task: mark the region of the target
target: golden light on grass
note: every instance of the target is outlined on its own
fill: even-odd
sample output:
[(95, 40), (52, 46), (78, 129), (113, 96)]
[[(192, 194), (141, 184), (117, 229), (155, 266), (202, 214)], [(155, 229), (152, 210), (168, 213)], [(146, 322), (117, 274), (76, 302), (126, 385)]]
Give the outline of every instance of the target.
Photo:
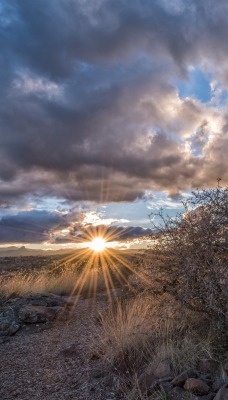
[(104, 238), (102, 237), (95, 237), (89, 244), (89, 248), (92, 250), (96, 252), (101, 252), (105, 250), (106, 246), (106, 242)]
[(47, 270), (41, 273), (38, 277), (32, 273), (29, 277), (25, 276), (23, 279), (9, 280), (0, 289), (0, 296), (8, 297), (13, 293), (29, 294), (35, 292), (49, 292), (67, 295), (72, 299), (75, 307), (81, 295), (95, 299), (99, 291), (106, 291), (110, 304), (118, 293), (115, 289), (124, 285), (129, 285), (128, 277), (133, 274), (143, 281), (146, 281), (143, 275), (138, 269), (136, 265), (132, 264), (132, 260), (129, 256), (130, 252), (122, 251), (111, 246), (119, 240), (119, 230), (113, 227), (111, 230), (108, 226), (89, 226), (82, 236), (76, 238), (76, 242), (83, 245), (82, 247), (62, 257), (58, 260), (54, 260), (49, 266)]

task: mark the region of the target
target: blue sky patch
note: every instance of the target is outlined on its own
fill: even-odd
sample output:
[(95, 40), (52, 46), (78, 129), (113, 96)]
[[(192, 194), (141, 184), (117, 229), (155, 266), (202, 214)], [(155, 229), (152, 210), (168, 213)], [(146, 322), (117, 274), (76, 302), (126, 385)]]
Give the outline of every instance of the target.
[(206, 102), (210, 101), (212, 95), (210, 85), (210, 81), (206, 75), (202, 72), (202, 70), (196, 67), (197, 68), (192, 69), (189, 71), (189, 75), (187, 80), (181, 81), (176, 82), (180, 98), (192, 97), (196, 98), (202, 102), (206, 103)]

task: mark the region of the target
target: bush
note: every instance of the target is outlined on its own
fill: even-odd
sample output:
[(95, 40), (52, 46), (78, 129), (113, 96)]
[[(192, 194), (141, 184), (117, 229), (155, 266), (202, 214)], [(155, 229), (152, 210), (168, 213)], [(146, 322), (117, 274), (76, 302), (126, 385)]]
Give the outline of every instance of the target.
[(228, 316), (228, 193), (228, 188), (223, 188), (219, 185), (214, 189), (208, 189), (192, 192), (192, 197), (183, 203), (185, 210), (184, 214), (178, 214), (175, 218), (164, 216), (162, 210), (157, 214), (151, 214), (161, 219), (158, 225), (153, 224), (156, 229), (157, 234), (152, 237), (154, 251), (156, 255), (156, 261), (151, 268), (153, 285), (159, 291), (168, 293), (194, 311), (204, 312), (226, 325)]

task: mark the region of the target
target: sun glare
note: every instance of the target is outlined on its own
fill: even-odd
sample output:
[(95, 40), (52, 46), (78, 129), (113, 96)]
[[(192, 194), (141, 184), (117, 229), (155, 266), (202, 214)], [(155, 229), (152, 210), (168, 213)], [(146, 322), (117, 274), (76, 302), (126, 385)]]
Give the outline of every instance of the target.
[(96, 252), (100, 252), (104, 250), (106, 247), (106, 241), (101, 237), (97, 237), (93, 239), (89, 245), (89, 246), (92, 250)]

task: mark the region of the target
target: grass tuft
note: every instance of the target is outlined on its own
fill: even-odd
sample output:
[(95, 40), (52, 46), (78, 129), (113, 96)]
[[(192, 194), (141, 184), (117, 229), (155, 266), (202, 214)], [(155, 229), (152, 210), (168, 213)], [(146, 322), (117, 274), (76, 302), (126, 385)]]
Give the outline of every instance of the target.
[(99, 338), (95, 345), (108, 363), (115, 369), (125, 371), (141, 371), (146, 364), (149, 369), (155, 368), (162, 361), (169, 359), (173, 372), (177, 373), (186, 368), (195, 366), (197, 362), (200, 358), (211, 358), (213, 354), (212, 346), (212, 342), (210, 338), (197, 335), (194, 330), (189, 328), (189, 317), (179, 313), (180, 309), (173, 308), (172, 315), (168, 303), (166, 308), (150, 296), (142, 296), (133, 299), (126, 303), (117, 302), (116, 307), (110, 307), (109, 311), (104, 313), (101, 317), (101, 324), (98, 335)]

